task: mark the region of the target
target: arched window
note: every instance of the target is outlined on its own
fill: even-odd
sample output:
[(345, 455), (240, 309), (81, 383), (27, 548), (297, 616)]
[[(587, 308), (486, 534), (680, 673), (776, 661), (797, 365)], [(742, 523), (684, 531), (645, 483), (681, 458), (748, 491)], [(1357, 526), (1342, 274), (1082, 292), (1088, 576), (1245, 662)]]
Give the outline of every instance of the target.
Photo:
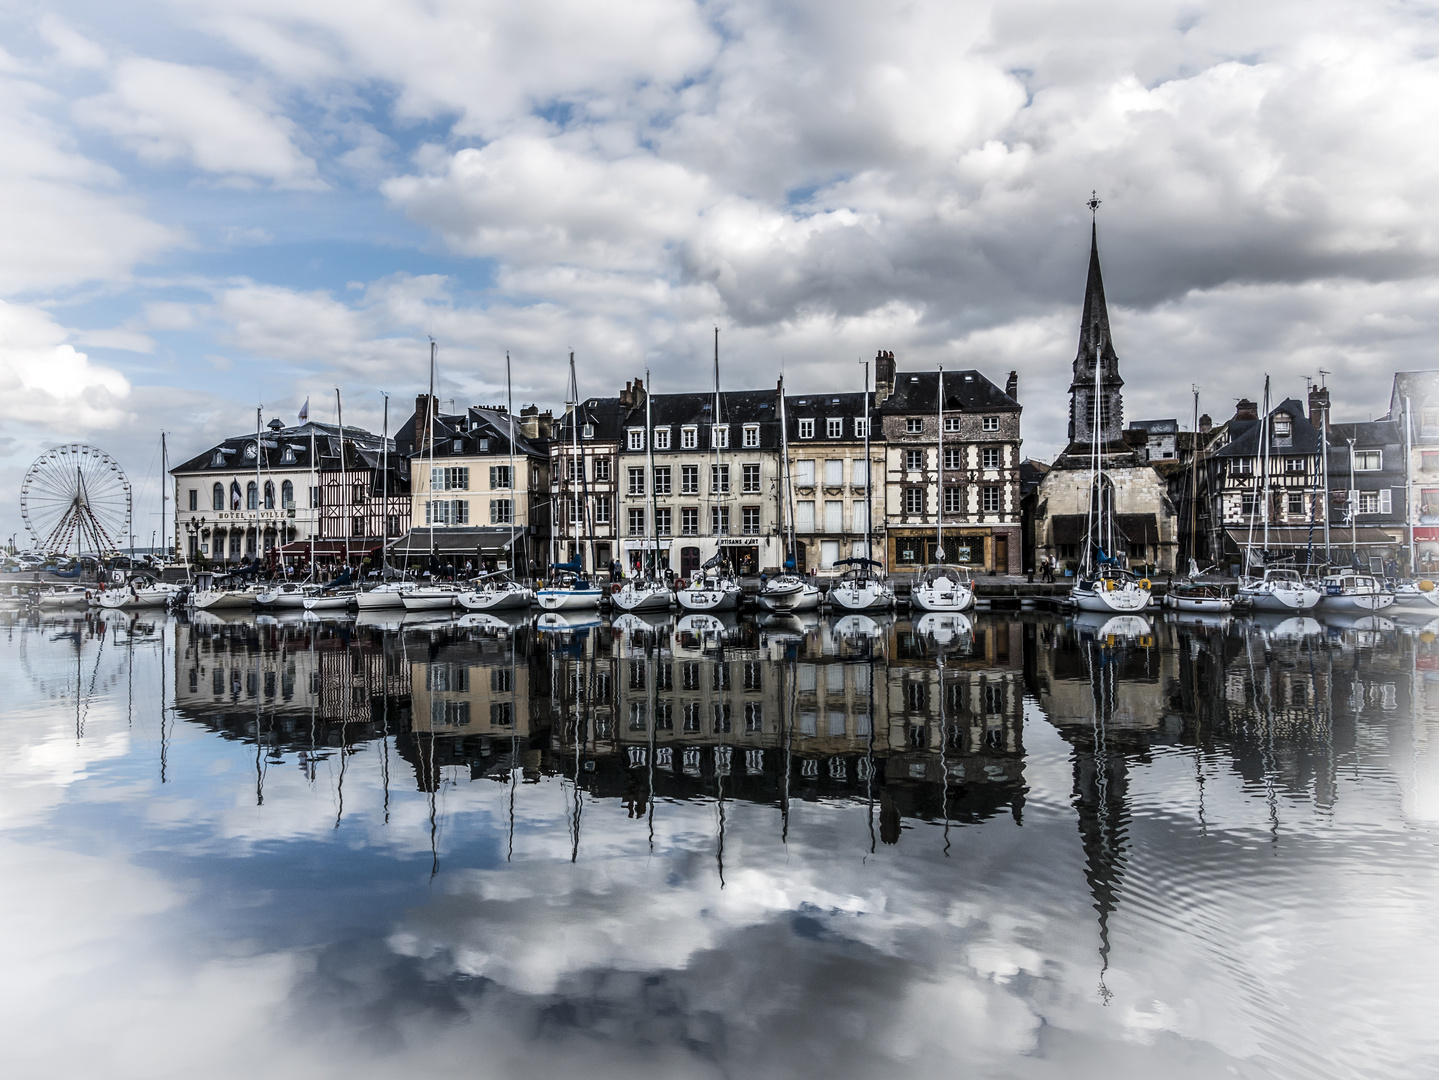
[(258, 509), (258, 491), (255, 483), (252, 481), (248, 483), (246, 490), (246, 509), (251, 510)]
[(224, 488), (221, 483), (217, 482), (213, 485), (212, 492), (212, 509), (215, 511), (222, 511), (225, 509), (224, 500)]
[(287, 480), (282, 482), (281, 490), (282, 508), (286, 509), (290, 509), (294, 508), (294, 489), (291, 481)]
[(275, 509), (275, 489), (272, 481), (267, 480), (264, 485), (264, 509), (271, 510)]

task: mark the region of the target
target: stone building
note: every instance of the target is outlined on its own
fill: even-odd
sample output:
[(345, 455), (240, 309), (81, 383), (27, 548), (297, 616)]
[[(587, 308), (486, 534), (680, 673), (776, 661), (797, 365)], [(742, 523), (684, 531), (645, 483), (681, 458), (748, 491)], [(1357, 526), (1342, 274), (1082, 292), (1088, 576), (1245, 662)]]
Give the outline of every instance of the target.
[[(1152, 573), (1174, 571), (1178, 521), (1165, 479), (1124, 438), (1122, 385), (1117, 354), (1113, 345), (1097, 248), (1097, 229), (1092, 229), (1090, 256), (1077, 351), (1070, 388), (1069, 444), (1040, 482), (1035, 495), (1034, 524), (1035, 562), (1050, 556), (1069, 572), (1077, 569), (1085, 551), (1086, 531), (1098, 515), (1090, 511), (1105, 505), (1112, 517), (1117, 551), (1107, 553), (1124, 558), (1131, 567)], [(1095, 470), (1096, 455), (1102, 467), (1102, 481)]]
[[(518, 567), (524, 576), (532, 565), (547, 558), (550, 527), (549, 468), (549, 438), (554, 427), (551, 415), (530, 407), (512, 421), (504, 407), (471, 407), (461, 414), (441, 415), (436, 399), (419, 394), (414, 413), (396, 434), (396, 442), (409, 456), (412, 485), (411, 530), (390, 542), (391, 561), (403, 565), (433, 554), (449, 563), (471, 562), (477, 568), (490, 572)], [(429, 443), (433, 412), (433, 450)]]
[(568, 403), (564, 416), (557, 422), (549, 448), (549, 489), (551, 505), (550, 562), (555, 563), (578, 563), (588, 573), (605, 570), (617, 554), (622, 533), (617, 505), (619, 490), (618, 456), (623, 437), (627, 408), (616, 398), (590, 398)]
[(1012, 372), (1004, 391), (976, 370), (898, 372), (893, 352), (882, 352), (877, 359), (875, 398), (884, 451), (885, 562), (891, 571), (916, 570), (941, 562), (1003, 573), (1017, 573), (1021, 570), (1020, 421), (1021, 407), (1017, 400), (1017, 376)]
[[(826, 393), (785, 396), (793, 501), (797, 569), (814, 567), (829, 572), (837, 559), (855, 557), (884, 558), (885, 550), (884, 436), (882, 426), (873, 422), (878, 418), (872, 393)], [(866, 460), (865, 423), (870, 423), (869, 456)]]
[(1393, 381), (1388, 419), (1401, 425), (1401, 433), (1406, 433), (1407, 477), (1406, 518), (1413, 528), (1415, 567), (1429, 574), (1439, 571), (1439, 371), (1396, 372)]

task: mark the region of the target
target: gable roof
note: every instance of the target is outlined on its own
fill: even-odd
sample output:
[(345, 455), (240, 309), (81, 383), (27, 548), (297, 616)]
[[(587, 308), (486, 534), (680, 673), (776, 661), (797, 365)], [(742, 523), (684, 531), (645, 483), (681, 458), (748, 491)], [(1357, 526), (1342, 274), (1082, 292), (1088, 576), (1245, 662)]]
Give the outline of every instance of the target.
[[(945, 411), (1020, 411), (1021, 405), (976, 369), (943, 372)], [(876, 410), (883, 415), (931, 413), (937, 411), (940, 375), (938, 371), (921, 372), (896, 372), (893, 391)]]
[[(1270, 456), (1288, 456), (1319, 454), (1321, 444), (1320, 432), (1306, 418), (1304, 406), (1292, 397), (1274, 407), (1269, 414), (1271, 418), (1280, 413), (1287, 413), (1292, 419), (1290, 445), (1281, 445), (1275, 442), (1272, 421), (1269, 430)], [(1264, 450), (1260, 440), (1262, 420), (1230, 420), (1227, 426), (1230, 441), (1213, 456), (1224, 458), (1257, 458), (1263, 456)]]

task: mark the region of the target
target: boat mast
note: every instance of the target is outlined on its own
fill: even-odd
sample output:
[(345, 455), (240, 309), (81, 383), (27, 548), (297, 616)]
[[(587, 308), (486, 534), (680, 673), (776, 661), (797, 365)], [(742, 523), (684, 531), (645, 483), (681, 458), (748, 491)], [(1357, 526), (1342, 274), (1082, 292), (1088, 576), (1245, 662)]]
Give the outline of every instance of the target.
[(383, 393), (382, 444), (382, 503), (380, 528), (381, 568), (381, 579), (385, 578), (385, 572), (388, 568), (388, 477), (388, 393)]
[(337, 386), (336, 391), (337, 415), (337, 423), (339, 427), (339, 459), (341, 494), (341, 512), (340, 529), (342, 534), (344, 547), (344, 567), (348, 571), (350, 554), (349, 547), (349, 526), (348, 481), (345, 456), (345, 445), (340, 390)]
[(255, 521), (255, 559), (258, 564), (261, 547), (261, 530), (260, 517), (262, 504), (261, 473), (261, 435), (262, 413), (261, 407), (257, 407), (257, 421), (255, 449), (256, 453), (255, 478), (256, 498)]
[[(161, 531), (166, 537), (166, 556), (168, 557), (170, 549), (169, 539), (171, 535), (166, 526), (167, 508), (171, 480), (168, 470), (168, 460), (166, 438), (166, 433), (162, 431), (161, 435), (162, 443), (162, 502)], [(178, 536), (175, 545), (178, 550)]]
[(780, 502), (781, 524), (781, 535), (785, 544), (789, 562), (794, 564), (794, 568), (797, 573), (797, 562), (794, 551), (794, 538), (793, 517), (790, 511), (790, 501), (792, 497), (791, 475), (787, 439), (787, 411), (782, 374), (779, 381), (779, 393), (782, 453), (781, 498)]
[(943, 368), (940, 364), (938, 379), (938, 418), (937, 501), (936, 510), (937, 532), (937, 545), (936, 554), (938, 562), (944, 563), (943, 534), (943, 498), (944, 494), (943, 453), (943, 435), (944, 419), (943, 396)]
[(515, 574), (516, 539), (517, 479), (515, 468), (515, 437), (510, 355), (507, 350), (506, 360), (507, 410), (508, 428), (510, 487), (511, 505), (509, 517), (510, 530), (509, 561), (511, 581), (519, 582)]
[(1191, 452), (1190, 499), (1190, 558), (1196, 568), (1198, 566), (1196, 558), (1197, 542), (1197, 504), (1196, 499), (1197, 489), (1198, 433), (1199, 389), (1197, 385), (1192, 385), (1194, 403), (1193, 440)]
[[(717, 489), (721, 474), (722, 457), (719, 437), (721, 400), (720, 394), (719, 341), (719, 328), (715, 326), (714, 337), (714, 402), (712, 418), (711, 432), (714, 454), (714, 475), (712, 479), (713, 510), (716, 541), (716, 555), (720, 556), (723, 552), (722, 538), (729, 534), (728, 524), (724, 521), (725, 515), (721, 514), (721, 492)], [(728, 494), (728, 483), (724, 493)], [(721, 559), (721, 566), (725, 560)]]
[(659, 543), (657, 527), (657, 494), (655, 490), (655, 472), (651, 400), (653, 395), (650, 371), (647, 367), (645, 374), (645, 394), (646, 444), (648, 451), (650, 481), (648, 486), (649, 494), (649, 505), (650, 531), (653, 544), (653, 554), (652, 573), (646, 577), (656, 583), (660, 580), (659, 565)]
[(435, 391), (437, 363), (437, 344), (431, 337), (430, 344), (429, 396), (426, 403), (427, 423), (427, 440), (429, 456), (429, 468), (428, 485), (429, 497), (426, 516), (429, 529), (429, 554), (432, 559), (435, 555), (435, 526), (438, 510), (434, 496), (434, 480), (435, 476), (434, 457), (434, 437), (436, 404)]
[(869, 363), (866, 359), (864, 363), (864, 388), (865, 426), (864, 449), (866, 482), (865, 491), (866, 522), (865, 541), (865, 557), (873, 561), (872, 540), (872, 464), (870, 458), (870, 428)]
[(1264, 394), (1264, 410), (1261, 420), (1261, 443), (1263, 456), (1261, 462), (1261, 487), (1263, 502), (1262, 510), (1263, 532), (1263, 557), (1267, 559), (1268, 554), (1270, 513), (1270, 414), (1271, 402), (1270, 379), (1266, 374)]

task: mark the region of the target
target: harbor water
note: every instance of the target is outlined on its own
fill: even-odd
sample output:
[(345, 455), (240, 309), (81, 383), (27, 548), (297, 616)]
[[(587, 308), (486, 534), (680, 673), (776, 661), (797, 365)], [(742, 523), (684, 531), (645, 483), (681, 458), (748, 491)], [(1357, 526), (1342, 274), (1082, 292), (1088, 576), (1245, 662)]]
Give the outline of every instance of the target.
[(1021, 615), (776, 618), (564, 615), (334, 621), (99, 611), (40, 615), (0, 611), (0, 1035), (0, 1070), (6, 1077), (906, 1077), (1433, 1077), (1439, 1066), (1439, 643), (1430, 629), (1386, 620), (1103, 618)]

